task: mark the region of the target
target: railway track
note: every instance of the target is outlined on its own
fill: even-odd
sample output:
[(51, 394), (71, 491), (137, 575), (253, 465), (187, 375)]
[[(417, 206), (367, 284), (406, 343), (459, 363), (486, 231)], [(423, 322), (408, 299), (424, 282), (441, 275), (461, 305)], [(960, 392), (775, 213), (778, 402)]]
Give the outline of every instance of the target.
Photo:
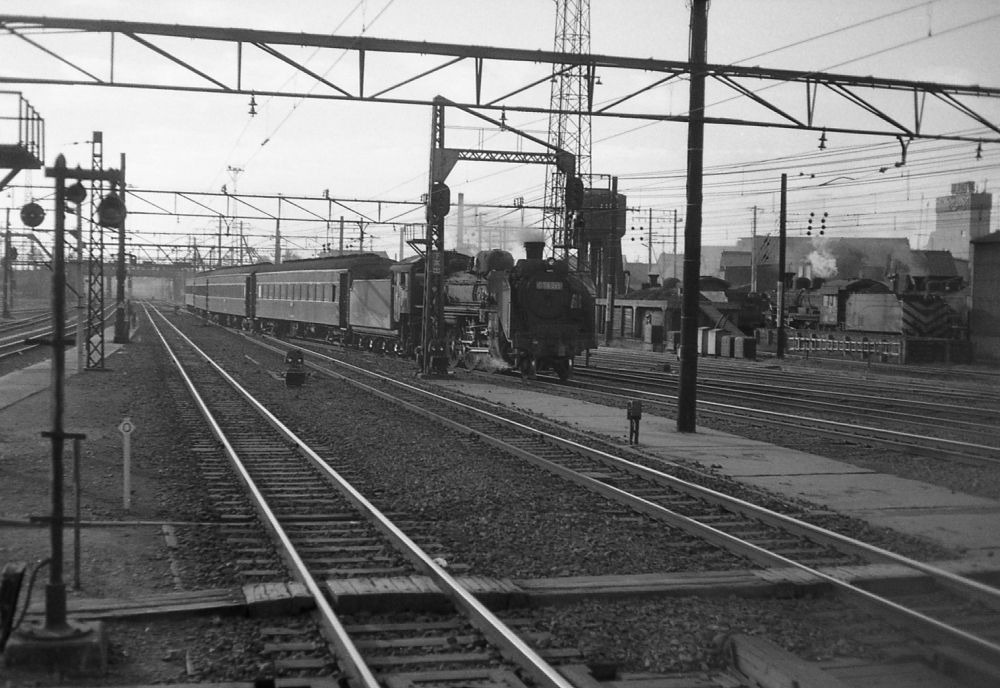
[[(573, 439), (507, 418), (510, 410), (487, 411), (414, 384), (404, 383), (372, 374), (330, 356), (311, 352), (309, 365), (317, 372), (344, 377), (370, 392), (433, 419), (440, 424), (502, 448), (633, 509), (765, 567), (800, 571), (804, 576), (823, 582), (866, 608), (873, 609), (927, 639), (961, 649), (993, 667), (1000, 667), (1000, 590), (934, 567), (698, 486), (611, 454), (590, 448)], [(843, 566), (851, 561), (892, 564), (924, 575), (934, 588), (917, 594), (875, 595), (843, 579)], [(264, 344), (279, 354), (287, 347)]]
[[(51, 346), (40, 342), (51, 337), (51, 314), (43, 314), (6, 322), (0, 328), (0, 360), (22, 355), (40, 348)], [(76, 316), (72, 315), (67, 317), (65, 321), (66, 331), (68, 336), (75, 332)], [(105, 321), (115, 313), (115, 307), (106, 308), (104, 317)]]
[[(704, 397), (712, 398), (711, 393), (699, 394), (698, 408), (700, 412), (714, 417), (766, 424), (774, 427), (856, 443), (877, 443), (892, 449), (913, 454), (947, 458), (975, 465), (996, 465), (1000, 460), (1000, 448), (996, 442), (996, 430), (988, 425), (955, 419), (953, 428), (909, 414), (857, 410), (853, 412), (828, 409), (829, 415), (840, 415), (844, 419), (838, 420), (778, 411), (746, 405), (753, 401), (738, 393), (721, 397), (726, 399), (741, 398), (742, 404), (707, 401)], [(617, 372), (587, 372), (578, 373), (574, 386), (625, 399), (641, 398), (644, 402), (661, 407), (669, 415), (675, 408), (677, 395), (660, 392), (667, 385)], [(934, 435), (903, 432), (868, 424), (881, 421), (884, 426), (905, 421), (917, 429)], [(774, 407), (785, 406), (794, 410), (802, 411), (794, 404), (774, 399), (768, 394), (768, 403)], [(950, 434), (965, 437), (968, 441), (939, 437), (946, 431)], [(809, 409), (820, 414), (826, 407), (817, 405)], [(556, 383), (552, 377), (542, 377), (545, 382)]]
[[(526, 643), (517, 633), (494, 616), (414, 541), (420, 536), (407, 533), (378, 510), (327, 461), (294, 434), (162, 317), (155, 327), (215, 440), (193, 448), (208, 455), (222, 451), (230, 468), (205, 471), (217, 483), (213, 488), (223, 507), (250, 504), (274, 542), (274, 557), (252, 532), (251, 517), (243, 508), (222, 517), (233, 529), (230, 540), (248, 546), (241, 552), (249, 559), (253, 574), (264, 580), (292, 578), (305, 586), (317, 607), (326, 640), (335, 648), (338, 667), (358, 685), (377, 688), (375, 673), (401, 675), (416, 683), (420, 674), (430, 671), (439, 681), (445, 676), (491, 685), (521, 686), (515, 670), (524, 673), (540, 686), (568, 688), (572, 685)], [(423, 572), (453, 605), (453, 611), (437, 615), (432, 621), (393, 618), (391, 614), (375, 623), (343, 625), (326, 598), (330, 577), (365, 574), (412, 573)], [(236, 492), (222, 473), (235, 470), (245, 490)], [(304, 643), (304, 652), (316, 653), (315, 644)], [(285, 649), (295, 651), (294, 642)]]
[[(773, 358), (757, 361), (700, 357), (698, 361), (699, 377), (713, 382), (734, 381), (751, 383), (769, 382), (781, 385), (791, 385), (807, 390), (822, 390), (826, 393), (844, 392), (885, 396), (889, 393), (906, 398), (925, 396), (940, 400), (944, 397), (958, 402), (983, 404), (993, 409), (1000, 408), (1000, 374), (985, 368), (969, 371), (960, 369), (930, 368), (923, 366), (886, 366), (876, 371), (833, 368), (813, 368), (785, 365), (783, 361)], [(602, 348), (593, 352), (589, 358), (589, 367), (627, 369), (638, 371), (648, 371), (668, 365), (675, 370), (679, 363), (673, 355), (622, 349)], [(942, 390), (939, 377), (948, 377), (950, 371), (952, 380), (961, 380), (966, 389)]]
[[(993, 466), (1000, 462), (1000, 445), (997, 441), (997, 424), (1000, 420), (1000, 413), (996, 409), (926, 401), (872, 396), (874, 404), (850, 408), (842, 403), (819, 401), (814, 390), (807, 398), (789, 399), (789, 389), (783, 386), (784, 394), (774, 387), (767, 387), (768, 392), (753, 392), (754, 383), (733, 383), (713, 384), (713, 378), (699, 377), (699, 412), (715, 417), (758, 424), (855, 443), (875, 444), (906, 453), (951, 459), (975, 465)], [(636, 373), (621, 369), (597, 368), (578, 368), (574, 386), (623, 399), (639, 398), (662, 409), (668, 415), (674, 412), (677, 398), (672, 392), (676, 385), (676, 377), (654, 372)], [(892, 429), (897, 425), (909, 426), (915, 432), (902, 432)], [(540, 376), (541, 381), (555, 383), (555, 378)], [(774, 410), (783, 406), (791, 411), (781, 412)], [(866, 396), (860, 393), (849, 396), (854, 399)]]

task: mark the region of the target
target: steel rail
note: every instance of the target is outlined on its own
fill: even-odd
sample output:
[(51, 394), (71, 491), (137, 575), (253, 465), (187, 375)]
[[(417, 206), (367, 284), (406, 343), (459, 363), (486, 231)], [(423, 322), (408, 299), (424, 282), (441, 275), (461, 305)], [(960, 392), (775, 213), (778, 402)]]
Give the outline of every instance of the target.
[[(864, 590), (848, 582), (765, 549), (591, 477), (578, 473), (476, 430), (394, 397), (386, 393), (306, 360), (306, 365), (321, 372), (338, 376), (361, 388), (439, 421), (466, 434), (476, 435), (482, 440), (528, 459), (534, 463), (656, 518), (665, 518), (714, 542), (725, 542), (757, 561), (764, 560), (801, 571), (833, 586), (859, 601), (907, 622), (917, 624), (926, 634), (955, 644), (995, 663), (1000, 663), (1000, 645), (976, 636)], [(308, 349), (308, 354), (464, 411), (609, 463), (672, 485), (682, 486), (684, 491), (700, 493), (710, 498), (781, 522), (823, 538), (927, 574), (948, 588), (980, 601), (1000, 611), (1000, 590), (868, 544), (798, 520), (655, 470), (482, 410), (447, 397)], [(250, 341), (282, 354), (282, 349), (254, 340)]]
[[(498, 646), (504, 654), (532, 676), (542, 686), (549, 688), (575, 688), (442, 568), (401, 530), (336, 471), (254, 398), (235, 380), (162, 315), (158, 310), (158, 315), (173, 328), (235, 389), (280, 433), (334, 481), (339, 489), (358, 509), (367, 514), (375, 526), (401, 549), (416, 567), (432, 578), (442, 592), (470, 617), (477, 629)], [(337, 637), (342, 637), (354, 660), (367, 672), (366, 666), (313, 579), (296, 555), (289, 540), (269, 510), (263, 505), (273, 526), (281, 536), (282, 543), (295, 557), (297, 569), (326, 615), (327, 608), (338, 630)], [(232, 460), (239, 463), (228, 443), (221, 439)], [(240, 465), (241, 473), (248, 485), (253, 485), (249, 476)], [(262, 500), (257, 489), (253, 488), (255, 500)], [(213, 435), (218, 432), (213, 420)]]
[[(15, 355), (19, 355), (37, 348), (49, 345), (38, 341), (29, 343), (29, 339), (39, 340), (50, 337), (52, 333), (51, 325), (46, 326), (14, 335), (3, 335), (0, 339), (0, 359)], [(46, 321), (51, 318), (43, 317), (36, 321), (26, 322), (20, 327), (38, 324)], [(76, 323), (76, 316), (67, 316), (66, 321), (67, 327)], [(106, 309), (104, 320), (115, 311), (116, 306), (112, 306)], [(66, 339), (75, 339), (75, 334)]]
[[(846, 377), (841, 380), (832, 379), (829, 374), (809, 374), (797, 371), (748, 370), (740, 373), (743, 377), (764, 378), (808, 385), (820, 385), (836, 390), (846, 387), (856, 390), (860, 388), (872, 391), (874, 395), (881, 396), (888, 390), (896, 394), (925, 394), (940, 398), (947, 397), (957, 399), (981, 398), (983, 390), (979, 387), (971, 388), (956, 387), (948, 390), (942, 390), (941, 385), (905, 377), (876, 379), (857, 377)], [(723, 374), (721, 367), (705, 366), (711, 376)], [(841, 395), (847, 392), (835, 391)]]
[[(924, 366), (919, 367), (895, 363), (874, 363), (869, 367), (868, 362), (836, 357), (786, 355), (786, 359), (803, 360), (813, 359), (857, 366), (865, 366), (866, 370), (847, 371), (848, 379), (871, 386), (875, 381), (867, 376), (867, 372), (876, 372), (883, 376), (878, 380), (894, 387), (908, 386), (922, 389), (933, 394), (939, 392), (940, 386), (936, 387), (924, 377), (916, 378), (905, 373), (924, 375), (933, 374), (967, 378), (971, 375), (979, 377), (1000, 379), (1000, 372), (986, 369), (966, 370), (959, 368), (939, 368)], [(769, 377), (788, 376), (806, 380), (829, 381), (829, 369), (781, 367), (782, 359), (766, 357), (755, 360), (702, 358), (699, 366), (715, 372), (736, 370)], [(591, 366), (601, 363), (604, 359), (636, 365), (660, 364), (665, 360), (663, 355), (642, 356), (642, 352), (632, 349), (616, 349), (606, 347), (591, 353)]]
[[(296, 579), (305, 585), (320, 611), (323, 624), (347, 673), (363, 688), (380, 688), (378, 682), (367, 666), (331, 607), (318, 584), (306, 567), (277, 518), (271, 510), (234, 449), (226, 437), (175, 353), (146, 307), (144, 307), (154, 329), (175, 365), (198, 408), (213, 434), (223, 447), (239, 477), (246, 487), (265, 526), (282, 545), (281, 552)], [(242, 394), (249, 398), (248, 393), (241, 387), (198, 347), (157, 310), (153, 309), (166, 324), (170, 325), (185, 342)]]
[[(707, 385), (702, 377), (698, 383), (699, 394), (721, 396), (739, 395), (744, 398), (783, 406), (800, 407), (807, 403), (810, 410), (846, 415), (870, 414), (876, 410), (881, 419), (931, 427), (944, 430), (961, 427), (978, 434), (995, 435), (998, 431), (997, 426), (959, 419), (945, 419), (946, 425), (935, 425), (932, 421), (940, 419), (887, 408), (877, 409), (843, 405), (826, 399), (833, 397), (847, 402), (862, 401), (917, 405), (921, 402), (913, 402), (891, 397), (874, 397), (838, 392), (824, 392), (824, 399), (807, 398), (817, 394), (819, 390), (755, 383), (731, 382), (717, 380)], [(668, 379), (644, 377), (643, 373), (622, 370), (603, 372), (577, 369), (577, 377), (598, 377), (664, 387)], [(1000, 417), (1000, 411), (922, 401), (923, 407), (940, 412), (960, 412)], [(781, 395), (782, 391), (800, 393), (793, 395)]]
[[(783, 379), (790, 378), (808, 384), (812, 381), (818, 384), (831, 385), (830, 374), (824, 375), (822, 371), (785, 368), (776, 369), (755, 365), (735, 365), (733, 360), (725, 363), (707, 357), (700, 360), (699, 371), (703, 368), (710, 374), (734, 373), (757, 379), (762, 377)], [(876, 392), (883, 392), (886, 385), (903, 392), (919, 391), (941, 397), (941, 386), (906, 376), (892, 376), (878, 379), (884, 386), (877, 388)], [(662, 358), (645, 358), (618, 353), (610, 353), (605, 349), (591, 356), (589, 367), (579, 368), (586, 371), (591, 368), (608, 369), (598, 366), (606, 359), (617, 363), (639, 365), (646, 365), (662, 363)], [(876, 387), (877, 382), (869, 377), (849, 377), (865, 371), (850, 371), (846, 379), (858, 386), (872, 388)], [(958, 397), (968, 397), (977, 394), (982, 390), (958, 389), (948, 394)], [(921, 368), (912, 372), (952, 373), (956, 375), (965, 375), (966, 371), (948, 371), (944, 369)], [(905, 372), (907, 367), (894, 364), (887, 369), (896, 372)], [(1000, 372), (982, 371), (983, 376), (1000, 378)], [(863, 363), (835, 358), (835, 362)], [(847, 383), (834, 382), (833, 386), (842, 386)], [(699, 375), (699, 379), (711, 379)], [(882, 368), (883, 364), (875, 364)]]
[(42, 323), (51, 318), (51, 314), (42, 314), (42, 315), (6, 320), (0, 320), (0, 332), (10, 332), (29, 327)]
[[(757, 420), (808, 433), (826, 433), (839, 438), (864, 439), (896, 446), (921, 455), (938, 456), (927, 452), (935, 451), (941, 452), (957, 460), (991, 464), (1000, 463), (1000, 448), (984, 445), (930, 437), (854, 424), (738, 406), (729, 404), (699, 400), (697, 404), (699, 410), (715, 415), (741, 420)], [(646, 395), (658, 403), (676, 402), (677, 396), (644, 390), (611, 387), (588, 383), (592, 387), (623, 398), (632, 398), (628, 395)], [(915, 441), (921, 444), (911, 444)]]

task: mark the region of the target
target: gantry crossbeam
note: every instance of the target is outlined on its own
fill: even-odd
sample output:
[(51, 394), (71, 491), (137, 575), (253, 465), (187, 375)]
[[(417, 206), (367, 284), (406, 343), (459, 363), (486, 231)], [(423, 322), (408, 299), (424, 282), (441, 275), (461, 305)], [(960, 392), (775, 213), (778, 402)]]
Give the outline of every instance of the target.
[[(525, 95), (549, 82), (553, 65), (587, 68), (589, 113), (594, 116), (642, 120), (688, 122), (687, 114), (666, 114), (654, 100), (641, 97), (658, 86), (690, 74), (690, 64), (680, 61), (387, 39), (136, 22), (0, 15), (0, 25), (10, 39), (45, 57), (35, 60), (7, 60), (0, 69), (0, 83), (82, 85), (425, 105), (442, 93), (457, 105), (474, 108), (548, 114), (554, 111), (547, 105), (525, 104)], [(1000, 87), (936, 83), (853, 75), (708, 64), (707, 77), (761, 107), (759, 119), (705, 116), (705, 123), (903, 137), (1000, 143), (1000, 124), (970, 105), (1000, 98)], [(119, 75), (135, 58), (115, 54), (115, 38), (120, 36), (180, 68), (172, 80), (156, 83), (150, 80), (122, 80)], [(342, 68), (335, 79), (317, 72), (278, 48), (287, 46), (312, 47), (354, 54), (357, 81), (346, 85)], [(262, 63), (244, 61), (244, 47), (253, 48), (262, 58), (291, 67), (308, 78), (308, 87), (277, 90), (255, 87)], [(487, 63), (504, 68), (513, 65), (541, 65), (542, 69), (525, 77), (524, 85), (503, 94), (485, 95)], [(935, 125), (948, 130), (930, 130), (924, 111), (928, 94), (948, 112), (991, 130), (988, 136), (953, 134), (953, 123)], [(837, 126), (843, 111), (827, 107), (821, 119), (815, 96), (821, 87), (871, 117), (872, 124)], [(763, 97), (759, 81), (805, 88), (801, 115), (775, 97)], [(900, 114), (898, 104), (874, 102), (875, 94), (888, 91), (912, 93), (913, 111)], [(421, 67), (400, 76), (398, 60), (384, 60), (391, 68), (370, 58), (374, 56), (421, 56)], [(614, 77), (623, 73), (648, 72), (649, 83), (627, 89)], [(598, 75), (610, 103), (595, 106), (592, 95)], [(91, 47), (62, 39), (82, 34), (95, 36)], [(430, 75), (448, 72), (447, 90)], [(91, 66), (100, 54), (107, 57), (102, 70)], [(441, 62), (429, 65), (423, 61), (437, 58)], [(462, 71), (468, 61), (475, 69)]]

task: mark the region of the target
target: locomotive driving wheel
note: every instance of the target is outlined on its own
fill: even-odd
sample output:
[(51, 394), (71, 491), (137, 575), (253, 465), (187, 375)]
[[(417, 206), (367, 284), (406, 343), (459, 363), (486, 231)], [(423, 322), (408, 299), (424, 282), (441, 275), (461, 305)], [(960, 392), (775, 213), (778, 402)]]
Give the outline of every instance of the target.
[(572, 377), (573, 369), (573, 361), (572, 357), (567, 359), (553, 362), (552, 366), (561, 381), (565, 382)]
[(460, 342), (453, 340), (449, 340), (447, 344), (447, 349), (449, 365), (452, 369), (458, 366), (463, 360), (463, 346)]
[(534, 380), (537, 376), (537, 362), (533, 356), (528, 355), (521, 358), (519, 367), (523, 379), (528, 380)]

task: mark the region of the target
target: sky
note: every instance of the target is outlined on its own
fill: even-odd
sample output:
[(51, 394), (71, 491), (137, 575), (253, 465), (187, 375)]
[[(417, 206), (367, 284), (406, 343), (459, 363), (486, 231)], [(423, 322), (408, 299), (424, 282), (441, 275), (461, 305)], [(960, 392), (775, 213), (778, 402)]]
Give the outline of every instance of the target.
[[(246, 94), (195, 94), (176, 91), (5, 83), (0, 90), (19, 92), (46, 122), (46, 165), (62, 153), (70, 166), (90, 164), (92, 132), (103, 131), (105, 167), (118, 167), (122, 153), (127, 159), (130, 249), (142, 259), (186, 258), (194, 241), (203, 252), (216, 243), (221, 219), (173, 216), (194, 209), (173, 192), (229, 193), (342, 199), (342, 206), (320, 200), (283, 205), (281, 229), (286, 248), (305, 258), (337, 239), (338, 219), (345, 216), (347, 247), (357, 249), (361, 219), (369, 248), (399, 255), (400, 225), (372, 222), (420, 223), (423, 211), (415, 205), (427, 188), (431, 114), (427, 106), (256, 96), (254, 117)], [(731, 244), (752, 232), (776, 234), (779, 175), (789, 175), (789, 235), (804, 234), (809, 213), (827, 214), (826, 236), (906, 236), (913, 248), (924, 248), (934, 224), (935, 197), (946, 195), (955, 182), (974, 181), (979, 190), (993, 191), (1000, 168), (1000, 144), (984, 144), (979, 160), (974, 143), (915, 140), (904, 151), (896, 138), (829, 133), (821, 151), (818, 133), (771, 128), (708, 125), (705, 136), (704, 245)], [(838, 0), (713, 0), (709, 13), (708, 62), (1000, 87), (1000, 7), (993, 0)], [(3, 0), (0, 13), (15, 15), (104, 19), (401, 39), (551, 51), (556, 16), (554, 0), (349, 0), (345, 1), (175, 0), (166, 3), (59, 0)], [(685, 209), (686, 124), (596, 117), (592, 119), (592, 172), (616, 177), (630, 209), (624, 247), (627, 260), (646, 260), (651, 218), (654, 253), (671, 250), (675, 224), (683, 234)], [(464, 194), (468, 240), (495, 243), (503, 233), (513, 238), (521, 225), (540, 227), (540, 213), (481, 205), (541, 204), (545, 180), (543, 166), (460, 162), (448, 178), (453, 200)], [(684, 61), (688, 52), (689, 3), (684, 0), (591, 0), (591, 53)], [(164, 58), (120, 37), (115, 46), (116, 81), (197, 83)], [(0, 77), (65, 78), (73, 71), (15, 36), (0, 36)], [(451, 146), (530, 150), (518, 137), (463, 113), (449, 111), (447, 138)], [(290, 67), (247, 48), (244, 54), (245, 85), (262, 91), (309, 90), (314, 84)], [(62, 31), (31, 38), (99, 75), (108, 71), (109, 38), (76, 36)], [(231, 81), (232, 46), (157, 38), (157, 42), (222, 80)], [(366, 71), (367, 93), (443, 62), (439, 57), (369, 56)], [(351, 89), (357, 81), (357, 54), (285, 47), (286, 53)], [(542, 65), (486, 63), (483, 100), (509, 92), (547, 74)], [(707, 115), (773, 121), (778, 118), (720, 85), (709, 83)], [(688, 83), (680, 79), (635, 99), (631, 110), (680, 115), (687, 111)], [(36, 171), (21, 173), (2, 194), (6, 206), (15, 209), (32, 199), (51, 209), (51, 181)], [(833, 126), (864, 127), (874, 119), (827, 90), (817, 96), (818, 116)], [(439, 71), (424, 85), (400, 88), (401, 93), (471, 93), (471, 63)], [(925, 131), (972, 134), (986, 130), (930, 98), (925, 105)], [(594, 101), (605, 104), (656, 78), (647, 73), (605, 70)], [(749, 80), (746, 85), (804, 117), (805, 89)], [(243, 222), (245, 239), (263, 255), (273, 251), (275, 221), (260, 218)], [(906, 123), (913, 120), (912, 94), (860, 91)], [(509, 112), (506, 122), (544, 140), (549, 122), (544, 114)], [(1000, 122), (1000, 99), (962, 99), (991, 122)], [(550, 97), (547, 81), (510, 101), (545, 108)], [(217, 215), (231, 214), (237, 204), (220, 196), (205, 201)], [(12, 98), (0, 96), (0, 117), (12, 115)], [(278, 213), (276, 200), (253, 201), (272, 216)], [(223, 242), (227, 252), (239, 231), (237, 222)], [(11, 138), (10, 124), (0, 124), (0, 144)], [(990, 229), (1000, 229), (1000, 212), (994, 212)], [(482, 223), (482, 238), (471, 233)]]

